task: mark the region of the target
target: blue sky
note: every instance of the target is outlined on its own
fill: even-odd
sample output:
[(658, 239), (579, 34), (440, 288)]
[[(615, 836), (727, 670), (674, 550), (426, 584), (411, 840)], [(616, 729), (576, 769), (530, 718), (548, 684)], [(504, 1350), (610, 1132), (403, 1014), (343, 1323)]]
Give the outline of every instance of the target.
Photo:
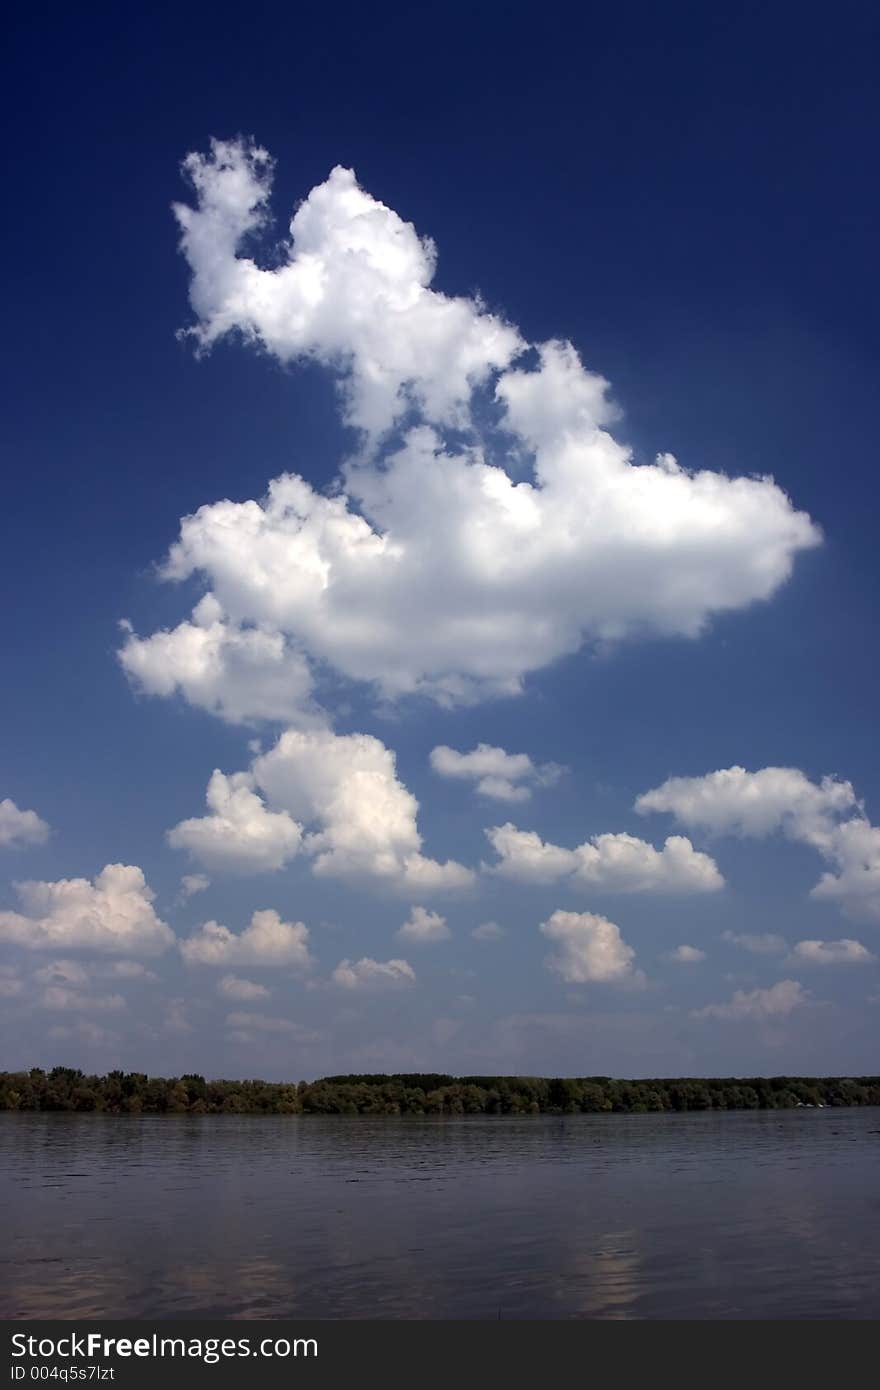
[[(880, 940), (880, 772), (876, 735), (876, 259), (877, 19), (866, 6), (760, 9), (558, 7), (538, 21), (497, 8), (446, 8), (443, 27), (402, 7), (324, 17), (259, 6), (132, 19), (109, 7), (16, 20), (6, 90), (15, 199), (6, 227), (5, 654), (0, 810), (1, 1035), (4, 1061), (286, 1077), (340, 1070), (418, 1069), (634, 1074), (876, 1071)], [(285, 473), (304, 479), (293, 503), (266, 507), (267, 486)], [(176, 542), (175, 580), (160, 575)], [(187, 896), (183, 875), (209, 880)]]

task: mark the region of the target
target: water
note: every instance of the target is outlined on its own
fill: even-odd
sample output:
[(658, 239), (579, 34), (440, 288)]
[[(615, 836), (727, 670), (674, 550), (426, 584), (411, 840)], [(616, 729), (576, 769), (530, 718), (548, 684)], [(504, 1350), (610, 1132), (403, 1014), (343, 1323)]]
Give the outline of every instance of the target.
[(438, 1119), (283, 1117), (114, 1117), (41, 1114), (0, 1115), (0, 1204), (4, 1213), (0, 1251), (0, 1315), (9, 1318), (539, 1318), (868, 1318), (880, 1316), (880, 1109), (670, 1115)]

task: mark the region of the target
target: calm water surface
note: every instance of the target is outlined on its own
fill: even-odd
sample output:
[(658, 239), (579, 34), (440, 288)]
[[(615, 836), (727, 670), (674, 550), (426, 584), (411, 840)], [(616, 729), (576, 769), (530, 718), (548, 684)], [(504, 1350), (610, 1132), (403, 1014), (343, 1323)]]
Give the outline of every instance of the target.
[(40, 1114), (0, 1116), (0, 1315), (5, 1317), (262, 1318), (870, 1318), (880, 1314), (880, 1109), (685, 1115), (376, 1120), (309, 1117), (113, 1117)]

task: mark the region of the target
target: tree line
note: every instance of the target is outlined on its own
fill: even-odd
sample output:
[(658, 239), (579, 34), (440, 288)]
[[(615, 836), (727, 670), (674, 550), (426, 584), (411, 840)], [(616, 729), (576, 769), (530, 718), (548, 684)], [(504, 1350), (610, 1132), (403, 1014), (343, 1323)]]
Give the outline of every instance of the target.
[(207, 1080), (197, 1073), (168, 1078), (118, 1070), (100, 1076), (61, 1066), (46, 1071), (0, 1072), (0, 1111), (102, 1112), (116, 1115), (143, 1114), (464, 1115), (506, 1115), (668, 1112), (880, 1105), (880, 1077), (668, 1078), (625, 1080), (604, 1077), (454, 1076), (442, 1074), (358, 1074), (330, 1076), (311, 1082), (279, 1083), (256, 1080)]

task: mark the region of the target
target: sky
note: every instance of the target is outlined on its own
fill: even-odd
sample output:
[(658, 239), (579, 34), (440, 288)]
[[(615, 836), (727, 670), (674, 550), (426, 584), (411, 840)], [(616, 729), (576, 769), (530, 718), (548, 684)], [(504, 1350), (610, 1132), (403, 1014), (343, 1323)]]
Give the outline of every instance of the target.
[(880, 1014), (880, 756), (878, 742), (876, 483), (878, 19), (871, 6), (549, 6), (538, 17), (503, 6), (336, 8), (331, 15), (260, 4), (135, 14), (96, 4), (83, 16), (55, 6), (13, 18), (4, 96), (12, 199), (3, 230), (6, 291), (0, 814), (0, 1063), (295, 1079), (343, 1071), (651, 1075), (876, 1073)]

